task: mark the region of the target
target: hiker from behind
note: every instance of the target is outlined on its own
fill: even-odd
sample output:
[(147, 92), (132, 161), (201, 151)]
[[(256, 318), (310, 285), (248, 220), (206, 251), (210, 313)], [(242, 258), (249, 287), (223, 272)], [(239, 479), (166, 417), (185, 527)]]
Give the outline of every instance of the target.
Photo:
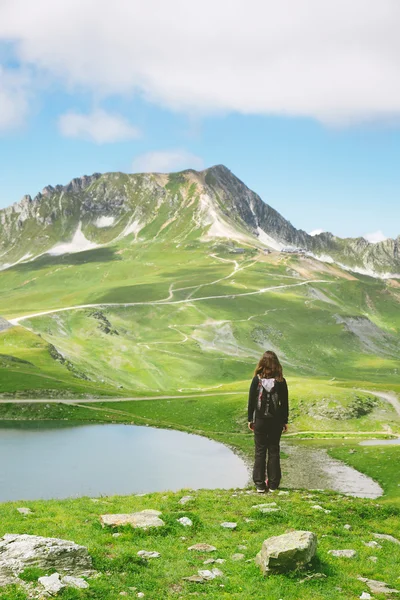
[(255, 450), (255, 459), (253, 473), (253, 480), (259, 493), (268, 491), (273, 492), (279, 487), (281, 478), (280, 455), (280, 440), (282, 433), (287, 431), (287, 426), (289, 410), (287, 383), (282, 374), (282, 368), (276, 353), (267, 350), (262, 356), (255, 370), (254, 376), (250, 386), (248, 405), (248, 427), (254, 432)]

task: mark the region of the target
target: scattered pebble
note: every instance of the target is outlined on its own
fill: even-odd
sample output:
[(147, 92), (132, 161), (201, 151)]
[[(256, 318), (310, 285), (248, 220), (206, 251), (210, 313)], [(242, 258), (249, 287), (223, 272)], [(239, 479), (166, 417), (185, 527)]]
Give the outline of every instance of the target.
[(24, 515), (28, 515), (33, 514), (33, 512), (30, 508), (22, 507), (21, 508), (17, 508), (17, 510), (20, 514)]
[(284, 491), (282, 490), (278, 492), (278, 496), (289, 495), (289, 491)]
[(237, 523), (233, 522), (223, 522), (222, 524), (221, 522), (221, 527), (228, 529), (232, 529), (230, 530), (236, 529), (237, 525)]
[(371, 598), (372, 598), (370, 594), (366, 592), (363, 592), (360, 596), (360, 600), (371, 600)]
[(305, 578), (299, 581), (299, 583), (303, 583), (308, 581), (312, 579), (322, 579), (327, 577), (328, 576), (322, 573), (313, 573), (312, 574), (308, 574)]
[(376, 563), (378, 559), (379, 558), (375, 556), (372, 556), (368, 557), (369, 560), (375, 563)]
[(363, 544), (367, 547), (380, 549), (383, 547), (379, 544), (374, 540), (373, 540), (369, 542), (363, 542)]
[(184, 496), (179, 500), (179, 504), (184, 505), (189, 502), (193, 499), (193, 496)]
[(138, 598), (144, 598), (145, 596), (146, 595), (142, 592), (139, 592), (137, 595)]
[(245, 545), (239, 545), (236, 547), (240, 550), (247, 550), (247, 546)]
[(82, 578), (67, 575), (62, 578), (62, 583), (69, 587), (71, 587), (75, 589), (85, 589), (89, 588), (89, 584)]
[(142, 558), (149, 559), (154, 558), (158, 558), (161, 556), (159, 552), (155, 551), (150, 551), (142, 550), (137, 552), (137, 555)]
[(214, 546), (204, 543), (198, 543), (188, 548), (189, 551), (193, 551), (206, 552), (213, 552), (217, 550)]
[(352, 529), (351, 525), (347, 524), (345, 524), (344, 527), (345, 530), (349, 530), (348, 531)]
[(241, 553), (236, 553), (232, 555), (231, 559), (234, 561), (240, 561), (244, 559), (245, 557), (245, 555)]
[(121, 533), (114, 533), (113, 532), (112, 537), (117, 538), (121, 536)]
[(379, 581), (361, 577), (359, 575), (358, 579), (367, 585), (372, 593), (381, 594), (386, 594), (399, 593), (399, 590), (391, 588), (384, 582)]
[(199, 570), (198, 573), (199, 576), (206, 580), (212, 580), (218, 577), (223, 577), (223, 573), (220, 569), (216, 568), (211, 569), (213, 570)]
[(182, 517), (176, 520), (184, 526), (186, 527), (190, 526), (189, 527), (193, 525), (193, 522), (187, 517)]
[(378, 539), (383, 540), (389, 541), (396, 544), (400, 545), (400, 540), (399, 540), (391, 535), (385, 534), (374, 533), (373, 536)]
[(356, 551), (352, 549), (345, 549), (341, 550), (329, 550), (331, 551), (327, 552), (333, 556), (337, 557), (352, 558), (356, 556)]

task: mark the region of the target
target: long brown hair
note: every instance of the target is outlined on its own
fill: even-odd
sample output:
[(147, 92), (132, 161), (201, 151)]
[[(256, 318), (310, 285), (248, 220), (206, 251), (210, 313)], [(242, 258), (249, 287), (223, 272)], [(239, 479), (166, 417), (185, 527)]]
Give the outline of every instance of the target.
[(258, 363), (254, 373), (254, 377), (258, 375), (263, 378), (274, 378), (278, 381), (283, 381), (282, 367), (277, 356), (275, 352), (271, 351), (266, 351), (261, 358)]

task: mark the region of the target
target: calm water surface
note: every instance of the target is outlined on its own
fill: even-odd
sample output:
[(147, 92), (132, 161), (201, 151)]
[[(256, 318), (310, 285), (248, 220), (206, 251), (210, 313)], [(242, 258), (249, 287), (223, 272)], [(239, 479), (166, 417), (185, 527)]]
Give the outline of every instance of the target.
[(42, 499), (139, 493), (190, 488), (228, 488), (245, 486), (248, 480), (248, 472), (244, 462), (224, 445), (198, 436), (175, 431), (119, 424), (72, 426), (66, 423), (0, 422), (0, 501)]

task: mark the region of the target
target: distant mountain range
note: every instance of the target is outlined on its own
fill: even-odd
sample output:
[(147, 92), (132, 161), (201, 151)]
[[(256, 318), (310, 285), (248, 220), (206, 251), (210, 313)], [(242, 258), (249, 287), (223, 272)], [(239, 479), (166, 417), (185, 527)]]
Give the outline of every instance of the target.
[(191, 170), (170, 174), (130, 174), (116, 173), (96, 174), (75, 179), (65, 186), (47, 187), (35, 197), (24, 196), (20, 202), (0, 211), (0, 270), (21, 262), (30, 261), (46, 253), (56, 255), (87, 250), (108, 244), (127, 236), (148, 242), (159, 239), (160, 234), (179, 243), (191, 241), (214, 243), (218, 239), (233, 246), (267, 248), (277, 251), (300, 251), (309, 253), (323, 262), (335, 262), (344, 268), (375, 277), (400, 278), (400, 237), (373, 244), (363, 238), (343, 239), (326, 232), (313, 236), (295, 228), (292, 224), (266, 203), (225, 167), (218, 165), (200, 172)]

